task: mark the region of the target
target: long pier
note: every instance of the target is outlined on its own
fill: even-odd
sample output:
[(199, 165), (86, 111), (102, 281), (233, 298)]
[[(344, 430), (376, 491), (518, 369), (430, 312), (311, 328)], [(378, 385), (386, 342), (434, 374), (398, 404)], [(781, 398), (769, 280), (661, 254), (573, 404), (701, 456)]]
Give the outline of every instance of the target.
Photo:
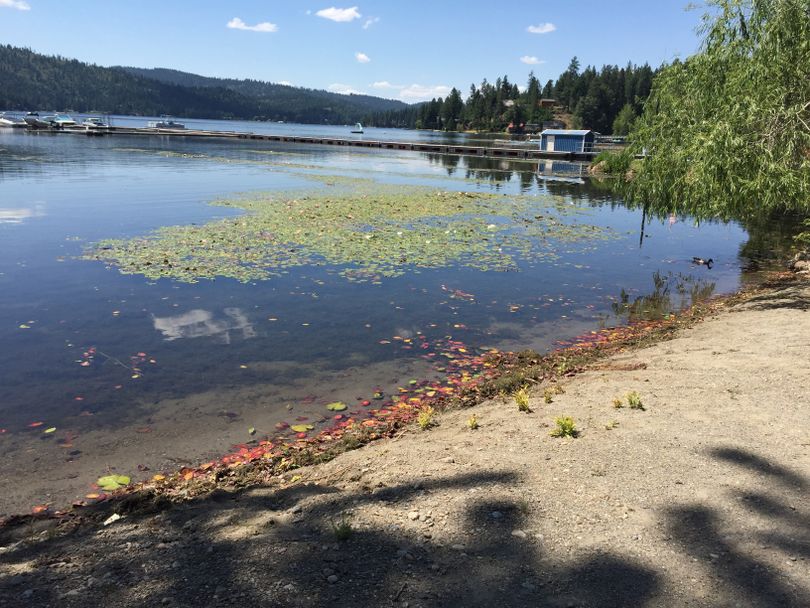
[(262, 134), (247, 132), (213, 131), (182, 129), (108, 127), (108, 129), (87, 131), (77, 128), (53, 129), (42, 129), (30, 131), (36, 133), (68, 133), (94, 135), (128, 135), (203, 138), (223, 138), (297, 144), (309, 144), (338, 147), (355, 147), (443, 154), (475, 156), (521, 160), (537, 160), (546, 159), (568, 161), (591, 161), (599, 153), (595, 151), (583, 152), (545, 151), (538, 148), (479, 145), (466, 145), (446, 143), (371, 140), (348, 138)]

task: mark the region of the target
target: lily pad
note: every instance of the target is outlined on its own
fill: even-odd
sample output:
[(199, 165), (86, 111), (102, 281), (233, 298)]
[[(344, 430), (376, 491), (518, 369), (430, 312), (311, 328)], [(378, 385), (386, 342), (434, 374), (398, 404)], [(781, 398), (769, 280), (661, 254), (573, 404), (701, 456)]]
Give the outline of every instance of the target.
[(305, 432), (314, 429), (314, 426), (310, 424), (296, 424), (298, 425), (293, 425), (289, 428), (294, 431), (298, 433)]
[(338, 401), (330, 403), (326, 406), (328, 410), (333, 411), (341, 411), (346, 410), (348, 406), (343, 402)]
[(244, 209), (245, 215), (200, 225), (164, 227), (147, 236), (126, 240), (111, 240), (99, 242), (84, 256), (115, 265), (125, 274), (139, 273), (151, 279), (167, 277), (186, 282), (226, 277), (245, 282), (274, 278), (301, 266), (324, 266), (352, 281), (378, 281), (383, 277), (397, 277), (417, 268), (438, 268), (458, 265), (483, 271), (517, 271), (520, 262), (555, 259), (562, 244), (581, 243), (585, 247), (610, 234), (608, 230), (563, 217), (579, 211), (558, 198), (445, 191), (427, 187), (382, 185), (366, 180), (351, 180), (312, 192), (260, 194), (244, 199), (216, 201), (217, 205)]
[(102, 489), (108, 491), (112, 491), (128, 485), (131, 481), (130, 477), (122, 475), (107, 475), (99, 478), (96, 483)]

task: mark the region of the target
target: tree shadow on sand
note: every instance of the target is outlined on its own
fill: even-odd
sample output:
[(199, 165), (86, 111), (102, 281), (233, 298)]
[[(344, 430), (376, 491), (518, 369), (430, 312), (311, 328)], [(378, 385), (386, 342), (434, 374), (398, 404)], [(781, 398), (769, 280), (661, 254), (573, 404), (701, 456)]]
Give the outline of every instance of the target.
[[(749, 451), (730, 447), (719, 447), (710, 450), (710, 455), (718, 461), (734, 465), (760, 476), (761, 481), (756, 491), (737, 489), (731, 490), (731, 501), (743, 506), (749, 517), (732, 521), (720, 511), (701, 505), (681, 506), (669, 509), (665, 516), (670, 533), (685, 552), (710, 570), (711, 577), (718, 582), (721, 595), (713, 605), (736, 605), (768, 608), (803, 607), (810, 606), (810, 593), (795, 580), (795, 575), (807, 569), (806, 560), (810, 558), (810, 515), (807, 511), (806, 495), (809, 483), (807, 478), (788, 468)], [(749, 548), (755, 544), (759, 550), (755, 553)]]
[[(600, 554), (575, 562), (544, 547), (543, 540), (521, 529), (527, 519), (525, 504), (486, 498), (490, 488), (520, 485), (520, 477), (511, 473), (474, 473), (361, 492), (344, 492), (327, 485), (301, 485), (278, 491), (256, 488), (238, 492), (216, 492), (207, 498), (160, 514), (131, 514), (117, 536), (113, 525), (103, 539), (92, 540), (93, 558), (73, 558), (74, 566), (37, 569), (35, 574), (0, 575), (0, 594), (9, 599), (7, 606), (87, 606), (89, 598), (115, 600), (115, 606), (211, 606), (237, 604), (241, 606), (419, 607), (644, 606), (659, 592), (659, 577), (650, 569), (616, 554)], [(336, 540), (335, 526), (360, 506), (395, 505), (407, 511), (409, 501), (450, 487), (470, 492), (464, 515), (464, 537), (445, 544), (434, 539), (429, 519), (416, 531), (395, 521), (354, 528), (347, 541)], [(79, 540), (87, 541), (98, 529), (82, 529), (71, 535), (21, 545), (2, 556), (9, 564), (46, 563), (53, 556), (69, 556)], [(69, 594), (91, 576), (93, 585)], [(35, 592), (24, 599), (27, 588)]]

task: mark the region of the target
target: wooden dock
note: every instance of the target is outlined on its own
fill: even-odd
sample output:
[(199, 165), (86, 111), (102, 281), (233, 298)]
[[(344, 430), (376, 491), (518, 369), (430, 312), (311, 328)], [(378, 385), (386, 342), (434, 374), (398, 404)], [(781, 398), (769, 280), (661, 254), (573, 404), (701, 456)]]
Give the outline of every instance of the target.
[[(161, 137), (222, 138), (296, 144), (308, 144), (338, 147), (356, 147), (378, 149), (499, 158), (518, 160), (537, 160), (546, 159), (568, 161), (591, 161), (599, 152), (544, 151), (537, 148), (478, 145), (467, 145), (444, 143), (370, 140), (355, 138), (345, 138), (260, 134), (249, 132), (210, 131), (183, 129), (131, 128), (111, 127), (102, 132), (106, 135), (132, 135)], [(42, 129), (31, 132), (38, 133), (63, 133), (86, 134), (83, 129)]]

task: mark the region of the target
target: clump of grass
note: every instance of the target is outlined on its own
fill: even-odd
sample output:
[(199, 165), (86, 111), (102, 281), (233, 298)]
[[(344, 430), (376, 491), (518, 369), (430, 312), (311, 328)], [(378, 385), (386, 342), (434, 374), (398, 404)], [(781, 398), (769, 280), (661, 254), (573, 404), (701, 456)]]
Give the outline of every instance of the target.
[(612, 403), (614, 408), (619, 409), (624, 407), (624, 403), (622, 399), (618, 397), (617, 397), (613, 399)]
[(471, 430), (475, 430), (479, 428), (479, 423), (476, 415), (474, 413), (467, 421), (467, 425)]
[(632, 391), (626, 395), (628, 406), (632, 409), (636, 409), (643, 410), (645, 409), (642, 402), (640, 395), (636, 391)]
[(436, 412), (432, 406), (427, 406), (421, 409), (419, 413), (417, 418), (417, 422), (421, 430), (426, 430), (431, 427), (435, 425), (434, 417)]
[(522, 387), (513, 393), (513, 397), (519, 411), (529, 413), (532, 411), (529, 405), (529, 393), (526, 387)]
[(563, 388), (556, 384), (552, 385), (544, 389), (544, 400), (547, 405), (553, 402), (553, 397), (556, 395), (562, 394), (565, 392)]
[(553, 437), (575, 437), (579, 434), (575, 426), (575, 422), (573, 418), (569, 416), (562, 416), (555, 419), (556, 428), (553, 429), (550, 434)]
[(614, 420), (615, 421), (611, 421), (605, 425), (605, 430), (612, 430), (618, 427), (619, 426), (619, 422)]
[(332, 522), (331, 526), (333, 535), (335, 536), (336, 540), (343, 542), (348, 540), (353, 535), (354, 529), (344, 514), (338, 522)]

